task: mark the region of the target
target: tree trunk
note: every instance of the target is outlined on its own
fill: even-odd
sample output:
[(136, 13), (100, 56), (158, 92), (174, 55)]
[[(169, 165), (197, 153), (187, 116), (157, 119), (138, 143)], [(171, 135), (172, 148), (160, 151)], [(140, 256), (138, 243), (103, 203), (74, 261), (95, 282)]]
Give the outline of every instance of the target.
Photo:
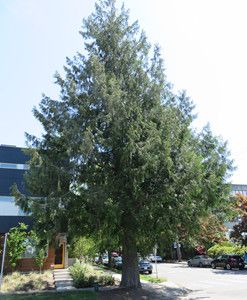
[(136, 289), (141, 287), (138, 263), (137, 251), (135, 239), (133, 238), (129, 235), (125, 235), (125, 238), (123, 242), (122, 257), (123, 261), (121, 282), (120, 286), (126, 288), (132, 288)]
[(112, 250), (107, 250), (108, 254), (108, 265), (107, 263), (108, 267), (112, 268), (113, 267), (112, 254), (111, 256)]

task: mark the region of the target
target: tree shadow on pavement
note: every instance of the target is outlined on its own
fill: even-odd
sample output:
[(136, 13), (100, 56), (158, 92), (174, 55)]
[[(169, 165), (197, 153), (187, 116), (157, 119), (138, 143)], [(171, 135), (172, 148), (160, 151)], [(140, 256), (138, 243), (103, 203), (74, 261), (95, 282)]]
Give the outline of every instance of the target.
[(99, 292), (99, 298), (97, 299), (104, 300), (153, 300), (170, 299), (168, 300), (183, 299), (180, 297), (184, 297), (188, 295), (191, 291), (187, 289), (183, 288), (177, 288), (165, 287), (161, 285), (148, 285), (136, 290), (131, 289), (127, 289), (117, 288), (109, 290), (103, 290)]
[(238, 269), (226, 270), (222, 268), (223, 269), (218, 268), (220, 269), (212, 269), (212, 273), (214, 273), (216, 275), (242, 275), (247, 276), (247, 269), (241, 270)]

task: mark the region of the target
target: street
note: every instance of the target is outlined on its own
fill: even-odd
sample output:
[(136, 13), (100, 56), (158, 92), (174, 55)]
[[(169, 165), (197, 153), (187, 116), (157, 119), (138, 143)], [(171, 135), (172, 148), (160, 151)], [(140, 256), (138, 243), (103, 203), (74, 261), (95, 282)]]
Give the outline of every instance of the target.
[[(185, 262), (180, 263), (164, 263), (158, 264), (158, 276), (163, 277), (179, 286), (187, 288), (193, 291), (186, 297), (180, 299), (208, 299), (223, 300), (247, 299), (247, 269), (239, 271), (240, 270), (230, 270), (205, 268), (197, 268), (195, 267), (189, 268)], [(155, 271), (155, 266), (153, 263), (153, 276), (156, 276)]]

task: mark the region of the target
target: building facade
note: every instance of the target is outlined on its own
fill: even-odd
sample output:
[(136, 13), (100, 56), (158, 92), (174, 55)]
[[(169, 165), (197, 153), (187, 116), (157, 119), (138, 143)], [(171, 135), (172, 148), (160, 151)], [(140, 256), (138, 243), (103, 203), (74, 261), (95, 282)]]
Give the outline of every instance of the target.
[[(5, 145), (0, 145), (0, 237), (3, 237), (5, 233), (8, 233), (11, 228), (16, 226), (20, 223), (25, 223), (28, 227), (29, 231), (32, 227), (32, 220), (21, 211), (19, 207), (15, 205), (15, 200), (11, 193), (11, 187), (16, 184), (20, 192), (24, 194), (27, 193), (24, 180), (24, 174), (28, 169), (28, 163), (29, 157), (23, 151), (23, 149), (15, 146)], [(47, 256), (44, 265), (44, 269), (57, 268), (62, 268), (67, 267), (67, 254), (66, 235), (62, 234), (58, 234), (53, 244), (57, 246), (48, 247)], [(19, 262), (18, 269), (22, 271), (27, 271), (37, 269), (34, 258), (29, 253), (24, 253), (22, 258)], [(1, 242), (4, 238), (0, 238)]]
[(23, 178), (25, 170), (27, 170), (27, 164), (28, 158), (20, 148), (12, 146), (0, 145), (0, 233), (4, 233), (9, 231), (9, 229), (15, 226), (20, 222), (22, 222), (30, 226), (31, 222), (30, 218), (24, 215), (22, 211), (16, 206), (14, 198), (11, 194), (11, 188), (14, 183), (16, 184), (19, 190), (23, 193), (25, 193), (25, 189), (24, 182)]

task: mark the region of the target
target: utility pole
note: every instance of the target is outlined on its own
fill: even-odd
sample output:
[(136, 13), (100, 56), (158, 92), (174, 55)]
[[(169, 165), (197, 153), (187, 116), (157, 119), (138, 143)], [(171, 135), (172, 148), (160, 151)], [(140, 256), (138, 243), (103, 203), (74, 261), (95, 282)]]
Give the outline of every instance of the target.
[(178, 241), (177, 243), (177, 257), (179, 262), (181, 262), (181, 245)]
[(157, 263), (157, 250), (158, 246), (156, 243), (154, 249), (155, 261), (155, 263), (156, 275), (157, 280), (158, 278)]
[(181, 262), (181, 244), (179, 242), (175, 241), (173, 244), (174, 254), (179, 262)]
[(0, 280), (0, 291), (1, 289), (3, 276), (3, 272), (5, 259), (6, 247), (7, 241), (7, 237), (8, 233), (5, 233), (4, 244), (3, 252), (2, 261), (1, 267)]

